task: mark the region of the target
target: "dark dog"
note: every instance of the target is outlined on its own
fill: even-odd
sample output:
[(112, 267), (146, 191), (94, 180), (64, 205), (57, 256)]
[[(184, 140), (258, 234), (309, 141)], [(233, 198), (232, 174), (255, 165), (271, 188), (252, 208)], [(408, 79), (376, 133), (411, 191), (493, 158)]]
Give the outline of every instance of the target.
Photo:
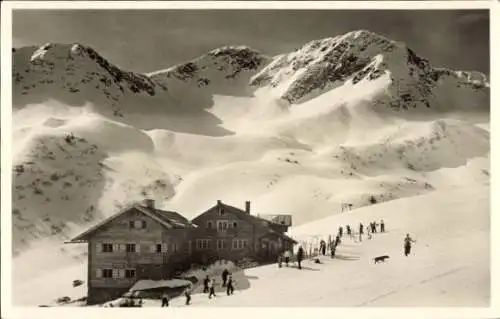
[(383, 262), (385, 262), (385, 260), (391, 258), (387, 255), (382, 255), (384, 256), (379, 256), (374, 258), (374, 263)]

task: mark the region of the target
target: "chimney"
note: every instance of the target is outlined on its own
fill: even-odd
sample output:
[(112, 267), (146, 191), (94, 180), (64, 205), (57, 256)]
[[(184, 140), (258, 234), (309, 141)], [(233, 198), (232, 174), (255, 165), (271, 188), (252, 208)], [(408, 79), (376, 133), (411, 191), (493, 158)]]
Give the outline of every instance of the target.
[(153, 199), (145, 199), (144, 201), (144, 205), (149, 208), (154, 209), (155, 207), (155, 200)]
[(219, 207), (222, 203), (222, 201), (221, 200), (217, 200), (217, 204)]
[(250, 215), (251, 203), (250, 201), (246, 201), (245, 204), (245, 211), (248, 215), (249, 213)]

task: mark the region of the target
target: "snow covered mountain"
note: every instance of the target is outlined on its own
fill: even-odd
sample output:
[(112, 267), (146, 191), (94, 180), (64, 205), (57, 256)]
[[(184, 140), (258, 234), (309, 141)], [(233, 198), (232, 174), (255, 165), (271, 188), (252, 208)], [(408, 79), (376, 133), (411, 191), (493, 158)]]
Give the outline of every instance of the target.
[[(317, 220), (328, 220), (334, 230), (343, 204), (351, 204), (353, 220), (359, 210), (366, 214), (374, 204), (379, 212), (396, 199), (411, 205), (414, 198), (470, 187), (486, 191), (489, 187), (489, 83), (484, 74), (436, 68), (404, 44), (361, 29), (331, 38), (310, 42), (293, 52), (270, 57), (245, 46), (229, 46), (213, 50), (194, 60), (149, 74), (141, 74), (123, 70), (89, 47), (81, 44), (51, 44), (13, 49), (13, 121), (14, 125), (13, 210), (14, 253), (18, 254), (17, 280), (25, 283), (35, 272), (25, 261), (41, 252), (55, 256), (46, 262), (48, 268), (76, 262), (71, 256), (85, 254), (79, 248), (65, 247), (62, 257), (59, 244), (74, 233), (114, 213), (119, 206), (153, 196), (159, 204), (192, 217), (219, 199), (238, 206), (250, 199), (256, 213), (292, 213), (295, 226), (305, 225), (310, 235)], [(396, 213), (383, 218), (398, 218)], [(67, 255), (67, 263), (60, 262)]]
[[(251, 84), (258, 86), (266, 85), (276, 89), (279, 98), (293, 104), (301, 103), (332, 89), (346, 84), (355, 85), (362, 85), (366, 82), (384, 78), (389, 82), (386, 99), (379, 101), (395, 109), (407, 109), (421, 107), (442, 109), (450, 106), (451, 101), (454, 109), (485, 107), (489, 85), (484, 74), (433, 68), (428, 61), (418, 56), (404, 43), (393, 41), (365, 30), (360, 30), (332, 38), (312, 41), (294, 52), (277, 56), (268, 66), (252, 79)], [(462, 95), (468, 97), (474, 104), (469, 106), (460, 99)], [(441, 92), (450, 88), (455, 92)], [(463, 93), (457, 97), (456, 91)]]

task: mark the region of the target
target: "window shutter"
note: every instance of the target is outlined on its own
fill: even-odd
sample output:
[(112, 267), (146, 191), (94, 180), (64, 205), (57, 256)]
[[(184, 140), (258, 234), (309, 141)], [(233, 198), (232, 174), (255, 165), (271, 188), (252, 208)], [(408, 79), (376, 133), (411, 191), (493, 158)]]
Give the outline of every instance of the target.
[(126, 244), (121, 244), (119, 245), (120, 251), (121, 252), (126, 252)]
[(113, 244), (113, 252), (119, 252), (120, 250), (120, 245), (118, 244)]
[(136, 243), (135, 246), (136, 253), (140, 253), (140, 243)]
[(102, 243), (97, 243), (96, 246), (96, 250), (99, 254), (100, 253), (103, 251), (103, 247)]
[(125, 269), (118, 269), (118, 277), (121, 278), (125, 278)]
[(156, 245), (158, 244), (154, 243), (150, 245), (150, 253), (156, 253)]
[(163, 253), (167, 253), (168, 251), (168, 245), (166, 243), (162, 243), (161, 246), (161, 252)]
[(98, 268), (96, 270), (96, 278), (102, 278), (102, 269)]
[(112, 271), (112, 277), (114, 278), (118, 278), (119, 276), (119, 270), (115, 268), (113, 268)]

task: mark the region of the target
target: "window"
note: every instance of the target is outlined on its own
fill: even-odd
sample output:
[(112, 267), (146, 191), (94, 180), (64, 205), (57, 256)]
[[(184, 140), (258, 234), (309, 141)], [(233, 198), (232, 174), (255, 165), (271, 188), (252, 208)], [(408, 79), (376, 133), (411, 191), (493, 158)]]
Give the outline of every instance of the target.
[(110, 243), (103, 243), (102, 246), (102, 252), (113, 252), (113, 245)]
[(134, 221), (129, 221), (129, 228), (134, 229), (145, 229), (146, 227), (146, 221), (144, 220), (132, 220)]
[(100, 269), (96, 269), (96, 277), (99, 278), (116, 278), (114, 279), (123, 278), (132, 278), (136, 277), (136, 270), (134, 269), (129, 269), (107, 268), (101, 268), (103, 269), (98, 268)]
[(210, 240), (204, 239), (197, 239), (197, 248), (200, 249), (208, 249), (210, 245), (208, 244), (210, 244)]
[(207, 229), (212, 229), (212, 221), (208, 221), (207, 224)]
[(136, 252), (136, 248), (137, 248), (136, 244), (130, 243), (131, 244), (126, 244), (126, 252)]
[(217, 221), (217, 226), (218, 232), (225, 232), (228, 228), (228, 222), (226, 221)]
[(233, 228), (237, 228), (237, 222), (233, 222)]
[(136, 276), (136, 272), (135, 269), (125, 269), (125, 278), (134, 278)]
[(233, 239), (232, 246), (232, 248), (236, 250), (237, 249), (242, 249), (247, 247), (248, 245), (248, 241), (244, 239)]
[(224, 208), (219, 208), (219, 213), (220, 215), (224, 215), (225, 213)]
[(226, 248), (225, 241), (226, 240), (218, 240), (217, 243), (217, 248), (218, 250), (222, 250)]
[(153, 253), (163, 253), (167, 252), (167, 244), (165, 243), (157, 243), (150, 245), (150, 252)]
[(112, 278), (113, 276), (113, 269), (111, 268), (106, 268), (102, 269), (102, 277), (105, 278)]

